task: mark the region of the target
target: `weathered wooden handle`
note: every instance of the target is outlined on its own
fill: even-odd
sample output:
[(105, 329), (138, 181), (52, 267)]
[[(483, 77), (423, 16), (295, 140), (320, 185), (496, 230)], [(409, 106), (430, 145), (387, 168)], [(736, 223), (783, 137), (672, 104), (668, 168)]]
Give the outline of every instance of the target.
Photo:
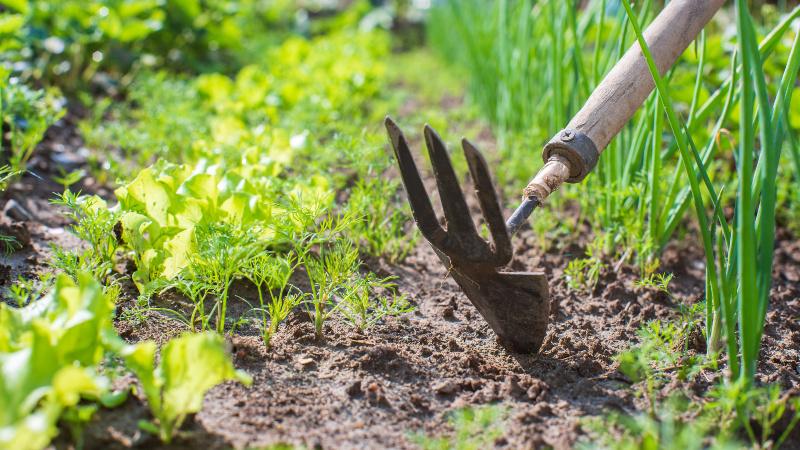
[[(631, 47), (597, 87), (579, 112), (574, 116), (565, 129), (555, 135), (545, 147), (543, 155), (546, 164), (525, 189), (525, 197), (535, 197), (541, 202), (564, 182), (579, 182), (593, 169), (599, 155), (632, 117), (654, 88), (654, 82), (638, 42)], [(675, 62), (723, 4), (726, 0), (671, 0), (645, 31), (644, 36), (659, 71), (663, 75)]]

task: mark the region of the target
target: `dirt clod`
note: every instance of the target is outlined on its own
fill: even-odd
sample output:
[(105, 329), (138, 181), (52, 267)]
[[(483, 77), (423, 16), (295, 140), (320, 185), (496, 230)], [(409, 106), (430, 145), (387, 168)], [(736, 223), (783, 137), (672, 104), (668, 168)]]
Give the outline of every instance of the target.
[(433, 389), (436, 394), (441, 396), (445, 396), (454, 394), (460, 391), (461, 387), (458, 383), (453, 380), (445, 380), (434, 385)]

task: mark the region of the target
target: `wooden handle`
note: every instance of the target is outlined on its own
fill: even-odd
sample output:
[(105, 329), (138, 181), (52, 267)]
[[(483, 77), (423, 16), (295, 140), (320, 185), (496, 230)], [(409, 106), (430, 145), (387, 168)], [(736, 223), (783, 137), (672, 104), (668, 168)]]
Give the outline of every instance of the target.
[[(573, 118), (564, 130), (556, 135), (545, 148), (545, 165), (525, 190), (526, 197), (535, 196), (541, 201), (564, 182), (578, 182), (593, 169), (597, 157), (633, 116), (654, 88), (654, 82), (638, 42), (631, 47), (597, 87), (582, 108)], [(645, 31), (644, 36), (659, 71), (663, 75), (675, 62), (723, 4), (726, 0), (671, 0)], [(574, 142), (579, 141), (575, 136), (588, 138), (594, 145), (594, 156), (587, 159), (586, 154), (591, 153), (591, 149), (581, 148), (576, 152)], [(588, 142), (581, 142), (585, 147)]]

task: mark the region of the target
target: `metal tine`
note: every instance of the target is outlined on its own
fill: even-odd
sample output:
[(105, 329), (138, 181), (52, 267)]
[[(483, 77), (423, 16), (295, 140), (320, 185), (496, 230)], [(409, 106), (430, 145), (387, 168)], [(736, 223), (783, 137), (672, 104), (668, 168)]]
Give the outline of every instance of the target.
[(462, 141), (462, 147), (471, 175), (482, 213), (489, 229), (494, 245), (493, 263), (498, 266), (504, 265), (510, 262), (513, 254), (509, 234), (502, 213), (497, 195), (493, 185), (490, 173), (485, 159), (478, 149), (469, 141), (465, 137)]
[(418, 170), (410, 151), (406, 140), (402, 132), (393, 120), (387, 116), (385, 120), (385, 125), (400, 169), (401, 177), (407, 192), (408, 200), (411, 206), (413, 215), (418, 227), (425, 238), (435, 246), (441, 247), (446, 239), (446, 232), (439, 223), (429, 197), (425, 189)]
[(474, 244), (476, 240), (482, 240), (478, 234), (473, 221), (444, 143), (437, 133), (427, 124), (424, 130), (426, 144), (434, 172), (447, 226), (447, 232), (461, 244)]

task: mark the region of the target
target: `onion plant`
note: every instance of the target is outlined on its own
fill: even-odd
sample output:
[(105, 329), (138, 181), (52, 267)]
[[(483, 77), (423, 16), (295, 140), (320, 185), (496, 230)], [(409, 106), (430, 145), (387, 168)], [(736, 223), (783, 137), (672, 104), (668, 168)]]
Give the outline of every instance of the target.
[[(642, 35), (638, 20), (628, 0), (623, 0), (624, 7), (646, 58), (678, 149), (685, 176), (689, 181), (696, 214), (699, 223), (706, 262), (707, 334), (710, 352), (718, 349), (722, 331), (725, 338), (730, 379), (751, 387), (754, 379), (770, 291), (775, 237), (776, 180), (786, 122), (783, 112), (790, 99), (792, 88), (800, 66), (799, 39), (796, 35), (788, 63), (779, 84), (774, 102), (770, 103), (762, 56), (758, 50), (752, 19), (744, 1), (736, 0), (736, 16), (738, 43), (737, 53), (741, 58), (740, 77), (736, 77), (736, 54), (733, 63), (733, 79), (728, 90), (737, 92), (740, 109), (735, 178), (736, 185), (735, 216), (730, 225), (722, 213), (721, 192), (711, 183), (708, 167), (697, 149), (687, 126), (681, 123), (675, 110), (669, 87), (658, 71)], [(760, 154), (755, 154), (756, 143), (760, 144)], [(709, 199), (709, 205), (705, 200), (703, 187)], [(727, 106), (720, 120), (724, 119), (728, 110)], [(734, 95), (729, 95), (728, 106)]]

